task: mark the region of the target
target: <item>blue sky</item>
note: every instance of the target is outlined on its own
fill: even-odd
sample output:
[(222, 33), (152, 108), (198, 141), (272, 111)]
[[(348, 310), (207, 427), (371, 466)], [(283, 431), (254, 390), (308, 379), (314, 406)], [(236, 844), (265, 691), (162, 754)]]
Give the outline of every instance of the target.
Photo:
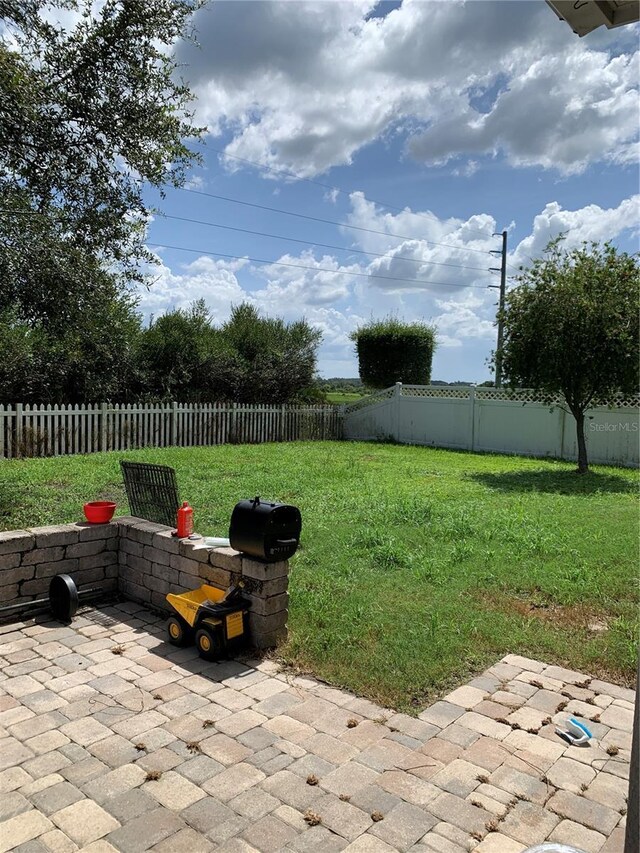
[[(184, 74), (197, 95), (196, 120), (209, 128), (202, 147), (203, 165), (193, 170), (187, 190), (168, 190), (166, 198), (148, 197), (164, 214), (276, 235), (279, 239), (156, 216), (149, 228), (149, 244), (158, 257), (154, 283), (141, 296), (140, 307), (147, 317), (204, 298), (217, 322), (228, 318), (231, 305), (249, 299), (264, 313), (292, 320), (304, 316), (324, 333), (318, 368), (323, 376), (357, 376), (357, 365), (348, 333), (371, 318), (394, 314), (408, 320), (425, 320), (437, 324), (439, 344), (434, 360), (433, 379), (479, 381), (490, 378), (487, 362), (495, 341), (496, 278), (487, 269), (498, 264), (488, 251), (501, 245), (492, 232), (508, 229), (510, 275), (540, 253), (551, 237), (566, 231), (568, 246), (586, 239), (610, 239), (626, 251), (638, 249), (638, 27), (598, 31), (581, 40), (542, 2), (500, 2), (307, 3), (281, 2), (214, 2), (194, 16), (198, 47), (185, 42), (175, 46)], [(256, 208), (251, 203), (344, 224), (339, 226)], [(250, 203), (242, 205), (213, 198), (212, 194)]]

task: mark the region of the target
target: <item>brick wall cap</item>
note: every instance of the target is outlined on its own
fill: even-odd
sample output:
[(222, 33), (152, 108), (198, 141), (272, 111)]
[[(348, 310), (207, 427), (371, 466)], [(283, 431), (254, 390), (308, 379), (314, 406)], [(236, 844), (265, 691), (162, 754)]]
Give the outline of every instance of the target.
[(113, 519), (111, 523), (124, 527), (133, 527), (150, 532), (158, 533), (167, 532), (173, 530), (172, 526), (157, 523), (137, 517), (129, 515), (130, 516), (118, 516)]
[(224, 556), (233, 557), (238, 557), (242, 556), (240, 552), (228, 546), (221, 546), (219, 547), (215, 547), (211, 549), (214, 554), (219, 554)]
[(159, 533), (173, 530), (172, 526), (165, 525), (142, 519), (133, 525), (137, 530), (154, 533)]
[(7, 554), (28, 551), (35, 547), (35, 536), (27, 530), (12, 530), (10, 531), (4, 531), (0, 532), (0, 554)]
[(71, 539), (73, 536), (73, 541), (77, 541), (77, 537), (78, 533), (76, 524), (70, 523), (72, 524), (61, 524), (41, 526), (28, 528), (28, 531), (38, 537), (44, 537), (57, 534), (66, 534)]
[(19, 530), (0, 531), (0, 541), (9, 541), (18, 538), (29, 537), (31, 532), (26, 529), (17, 529)]
[(105, 531), (109, 531), (108, 535), (115, 535), (117, 532), (116, 520), (114, 518), (112, 521), (100, 523), (91, 523), (85, 520), (78, 521), (67, 525), (62, 525), (60, 526), (79, 531), (89, 529), (104, 529)]
[(71, 525), (77, 530), (80, 543), (81, 542), (91, 541), (99, 539), (114, 539), (118, 537), (119, 533), (119, 528), (113, 521), (109, 522), (96, 524), (85, 521), (79, 521)]
[(137, 517), (129, 515), (125, 515), (121, 516), (113, 517), (112, 523), (116, 524), (123, 527), (134, 525), (144, 520)]

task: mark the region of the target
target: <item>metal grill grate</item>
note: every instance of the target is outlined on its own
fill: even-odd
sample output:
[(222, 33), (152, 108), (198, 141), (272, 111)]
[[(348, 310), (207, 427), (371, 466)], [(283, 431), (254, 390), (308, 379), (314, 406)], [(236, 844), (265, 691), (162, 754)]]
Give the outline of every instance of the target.
[(175, 470), (168, 466), (143, 463), (137, 463), (121, 461), (121, 468), (130, 509), (132, 515), (154, 522), (174, 527), (176, 523), (176, 514), (180, 504)]

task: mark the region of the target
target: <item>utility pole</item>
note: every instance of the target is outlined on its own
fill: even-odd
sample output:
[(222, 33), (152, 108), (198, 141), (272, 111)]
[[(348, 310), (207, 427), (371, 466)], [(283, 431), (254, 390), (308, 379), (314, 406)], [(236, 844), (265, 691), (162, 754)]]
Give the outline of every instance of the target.
[(501, 254), (501, 268), (491, 268), (491, 271), (500, 272), (501, 276), (500, 285), (489, 285), (489, 287), (499, 289), (498, 323), (497, 344), (497, 348), (495, 366), (495, 387), (499, 389), (502, 385), (502, 362), (503, 330), (503, 315), (506, 289), (507, 243), (507, 231), (503, 230), (500, 234), (493, 234), (493, 236), (502, 236), (502, 248), (500, 251), (492, 250), (492, 254)]

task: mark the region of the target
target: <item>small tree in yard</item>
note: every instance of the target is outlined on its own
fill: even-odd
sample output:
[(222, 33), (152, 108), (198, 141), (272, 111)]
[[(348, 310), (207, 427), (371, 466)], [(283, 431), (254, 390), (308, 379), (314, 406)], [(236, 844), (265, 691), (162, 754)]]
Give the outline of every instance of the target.
[(639, 267), (637, 258), (618, 251), (610, 244), (584, 244), (580, 249), (562, 250), (561, 237), (550, 243), (542, 259), (537, 259), (519, 278), (519, 285), (507, 294), (504, 315), (503, 371), (511, 386), (529, 387), (548, 394), (562, 393), (576, 421), (578, 452), (578, 473), (588, 472), (588, 463), (585, 436), (585, 412), (589, 406), (605, 401), (612, 393), (636, 393), (638, 385), (639, 333)]
[(434, 327), (423, 323), (409, 324), (390, 317), (380, 321), (374, 321), (354, 331), (350, 337), (355, 343), (358, 357), (360, 378), (364, 385), (373, 388), (386, 388), (398, 382), (413, 384), (430, 384), (432, 358), (436, 344)]

